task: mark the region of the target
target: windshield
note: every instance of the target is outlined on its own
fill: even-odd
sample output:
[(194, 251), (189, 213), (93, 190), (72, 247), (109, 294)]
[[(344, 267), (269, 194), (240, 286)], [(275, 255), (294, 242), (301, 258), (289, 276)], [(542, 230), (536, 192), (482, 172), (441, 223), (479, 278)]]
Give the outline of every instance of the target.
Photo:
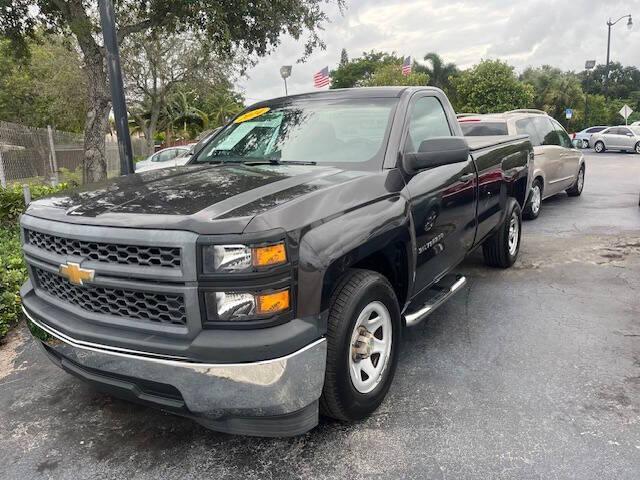
[(465, 136), (495, 136), (508, 135), (508, 131), (506, 122), (490, 122), (468, 121), (460, 121), (460, 126)]
[(197, 156), (194, 163), (215, 162), (305, 162), (321, 164), (352, 164), (357, 168), (381, 167), (383, 148), (397, 98), (372, 98), (367, 99), (351, 99), (329, 102), (310, 101), (293, 103), (281, 106), (256, 108), (241, 115), (210, 142)]

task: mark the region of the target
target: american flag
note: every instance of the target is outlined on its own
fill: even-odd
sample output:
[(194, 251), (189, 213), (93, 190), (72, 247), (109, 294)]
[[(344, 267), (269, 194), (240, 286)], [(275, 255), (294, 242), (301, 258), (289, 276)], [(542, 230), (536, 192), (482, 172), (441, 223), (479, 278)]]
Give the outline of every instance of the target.
[(412, 69), (411, 62), (411, 57), (409, 56), (404, 59), (404, 61), (402, 67), (402, 75), (407, 76), (411, 73)]
[(328, 66), (322, 69), (314, 75), (313, 80), (314, 78), (314, 87), (319, 88), (325, 87), (331, 83), (331, 79), (330, 79)]

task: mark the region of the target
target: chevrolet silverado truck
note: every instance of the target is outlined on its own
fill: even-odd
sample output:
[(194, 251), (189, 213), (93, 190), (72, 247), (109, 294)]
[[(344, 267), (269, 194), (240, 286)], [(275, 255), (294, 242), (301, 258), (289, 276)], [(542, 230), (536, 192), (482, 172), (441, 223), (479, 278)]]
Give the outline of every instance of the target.
[(133, 174), (32, 202), (21, 219), (23, 247), (30, 278), (21, 290), (24, 312), (37, 342), (55, 365), (113, 395), (189, 417), (214, 430), (246, 435), (283, 436), (300, 434), (315, 427), (320, 413), (344, 421), (360, 420), (378, 408), (391, 386), (400, 353), (403, 329), (417, 324), (463, 286), (466, 278), (451, 272), (469, 253), (481, 246), (488, 265), (505, 269), (516, 261), (521, 239), (521, 210), (530, 187), (531, 144), (526, 136), (465, 139), (447, 97), (438, 88), (394, 87), (337, 90), (287, 97), (259, 103), (244, 111), (209, 141), (185, 166)]

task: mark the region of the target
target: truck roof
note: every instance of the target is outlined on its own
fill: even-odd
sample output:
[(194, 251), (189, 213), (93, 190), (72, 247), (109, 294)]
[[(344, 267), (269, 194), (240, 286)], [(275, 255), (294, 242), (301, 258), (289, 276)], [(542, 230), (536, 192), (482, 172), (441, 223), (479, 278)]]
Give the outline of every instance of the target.
[(412, 93), (416, 91), (440, 91), (439, 88), (426, 86), (413, 87), (401, 86), (392, 86), (388, 87), (361, 87), (355, 88), (333, 89), (315, 92), (311, 92), (283, 97), (278, 97), (258, 102), (250, 106), (250, 108), (258, 107), (262, 105), (284, 103), (296, 100), (312, 100), (335, 99), (383, 98), (396, 98), (400, 97), (405, 93)]

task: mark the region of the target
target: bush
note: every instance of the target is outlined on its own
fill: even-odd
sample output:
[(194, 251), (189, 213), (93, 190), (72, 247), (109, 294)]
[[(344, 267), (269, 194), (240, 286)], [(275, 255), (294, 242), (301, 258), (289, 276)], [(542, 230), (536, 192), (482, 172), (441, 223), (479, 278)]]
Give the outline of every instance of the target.
[(20, 246), (19, 228), (16, 226), (9, 228), (0, 228), (0, 338), (4, 337), (11, 326), (15, 324), (19, 318), (21, 300), (20, 302), (19, 290), (21, 286), (27, 279), (27, 271), (23, 259)]
[[(15, 184), (5, 188), (0, 188), (0, 226), (8, 226), (15, 225), (20, 215), (25, 209), (23, 190), (23, 185)], [(49, 195), (53, 194), (68, 187), (67, 183), (62, 183), (55, 187), (43, 185), (30, 185), (32, 200)]]
[[(25, 209), (22, 185), (14, 185), (4, 189), (0, 187), (0, 339), (5, 336), (11, 326), (17, 323), (20, 316), (20, 308), (21, 302), (19, 294), (20, 287), (27, 280), (27, 270), (23, 258), (20, 243), (20, 231), (16, 221)], [(36, 185), (31, 186), (32, 200), (55, 193), (67, 187), (67, 183), (55, 187)]]

